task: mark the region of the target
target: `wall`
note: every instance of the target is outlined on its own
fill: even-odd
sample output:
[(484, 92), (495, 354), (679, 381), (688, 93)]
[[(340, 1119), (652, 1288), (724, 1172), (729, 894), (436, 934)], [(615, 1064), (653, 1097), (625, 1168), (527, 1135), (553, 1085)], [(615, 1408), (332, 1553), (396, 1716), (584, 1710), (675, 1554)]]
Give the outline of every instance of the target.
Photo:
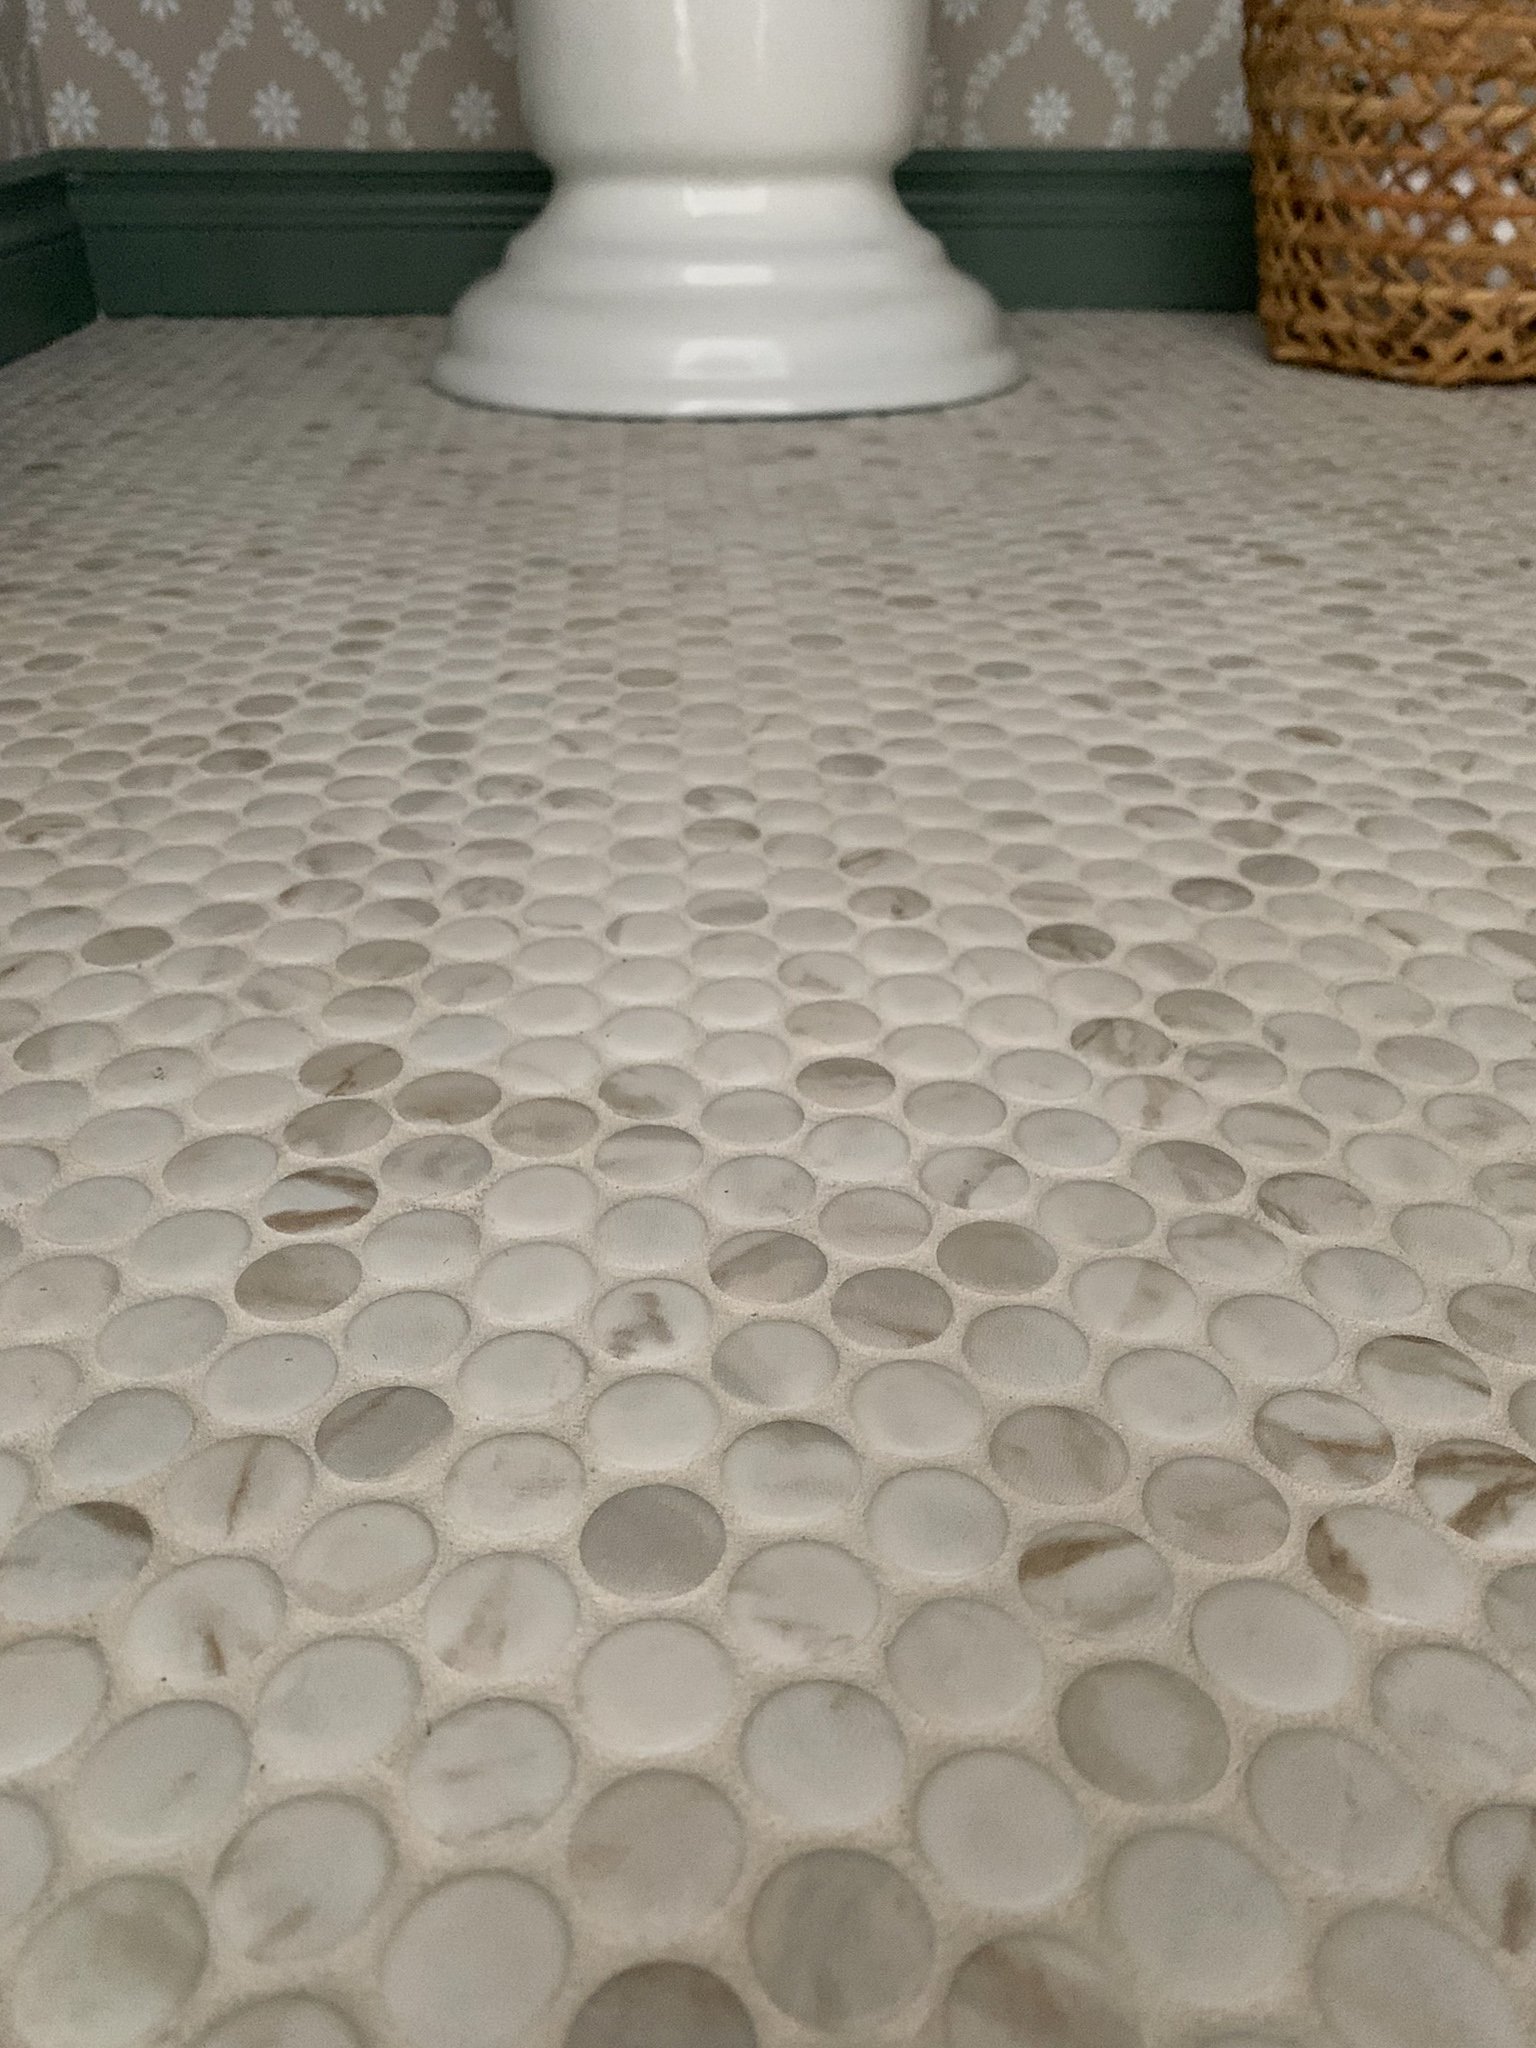
[[(26, 0), (49, 132), (55, 144), (131, 147), (474, 148), (519, 144), (509, 0)], [(1238, 63), (1242, 0), (936, 0), (926, 144), (1041, 147), (1222, 146), (1246, 139)], [(23, 97), (29, 92), (20, 0), (0, 0), (0, 155), (31, 149)]]
[(0, 162), (31, 156), (47, 146), (42, 96), (28, 30), (27, 14), (22, 0), (0, 0)]

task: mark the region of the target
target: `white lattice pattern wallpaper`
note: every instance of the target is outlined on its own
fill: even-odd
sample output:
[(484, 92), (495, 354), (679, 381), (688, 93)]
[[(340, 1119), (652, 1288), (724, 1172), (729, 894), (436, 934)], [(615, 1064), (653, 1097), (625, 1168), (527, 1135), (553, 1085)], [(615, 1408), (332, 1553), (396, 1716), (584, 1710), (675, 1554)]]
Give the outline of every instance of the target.
[[(48, 138), (59, 145), (128, 147), (495, 148), (521, 143), (509, 0), (95, 0), (0, 0), (0, 155), (27, 155)], [(1247, 133), (1238, 70), (1241, 0), (934, 0), (933, 60), (925, 142), (967, 146), (1106, 147), (1238, 144)]]

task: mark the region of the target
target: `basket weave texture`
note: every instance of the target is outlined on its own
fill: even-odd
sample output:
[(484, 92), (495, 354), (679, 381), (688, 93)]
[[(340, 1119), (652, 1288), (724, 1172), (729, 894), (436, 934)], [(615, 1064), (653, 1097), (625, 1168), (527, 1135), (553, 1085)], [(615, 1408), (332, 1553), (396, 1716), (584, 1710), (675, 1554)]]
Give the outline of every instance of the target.
[(1467, 0), (1463, 5), (1373, 4), (1373, 0), (1246, 0), (1245, 68), (1252, 125), (1262, 324), (1275, 359), (1434, 385), (1536, 378), (1536, 0)]

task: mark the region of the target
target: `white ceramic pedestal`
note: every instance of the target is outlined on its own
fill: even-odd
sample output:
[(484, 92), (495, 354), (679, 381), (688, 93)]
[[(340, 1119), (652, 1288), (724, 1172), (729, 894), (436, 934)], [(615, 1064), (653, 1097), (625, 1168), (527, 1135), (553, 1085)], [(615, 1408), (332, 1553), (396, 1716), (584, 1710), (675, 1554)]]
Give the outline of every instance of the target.
[(833, 414), (936, 406), (989, 395), (1019, 375), (988, 293), (950, 265), (937, 239), (912, 221), (895, 194), (890, 171), (912, 145), (920, 116), (928, 0), (515, 0), (520, 90), (533, 143), (554, 167), (557, 189), (539, 220), (513, 240), (501, 267), (460, 300), (434, 380), (447, 393), (482, 404), (564, 414), (659, 417)]

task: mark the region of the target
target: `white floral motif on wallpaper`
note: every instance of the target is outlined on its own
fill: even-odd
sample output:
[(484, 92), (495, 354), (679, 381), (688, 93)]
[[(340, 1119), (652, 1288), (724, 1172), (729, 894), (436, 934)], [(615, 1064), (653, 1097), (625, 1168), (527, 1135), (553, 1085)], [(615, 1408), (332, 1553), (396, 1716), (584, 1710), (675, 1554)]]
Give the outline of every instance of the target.
[(1072, 103), (1067, 93), (1058, 86), (1048, 86), (1033, 94), (1029, 102), (1026, 116), (1032, 139), (1045, 143), (1056, 142), (1069, 128), (1072, 116)]
[(65, 146), (89, 143), (96, 138), (99, 126), (99, 110), (90, 92), (71, 81), (67, 81), (50, 95), (47, 106), (47, 121), (49, 136), (55, 145)]
[[(467, 148), (506, 146), (519, 141), (512, 0), (0, 0), (0, 156), (39, 146), (44, 132), (80, 145)], [(1241, 146), (1249, 134), (1240, 78), (1241, 0), (932, 0), (933, 27), (921, 138), (926, 145), (1057, 147), (1168, 145)]]
[(493, 133), (497, 124), (498, 115), (495, 101), (489, 92), (477, 84), (470, 84), (460, 89), (450, 103), (449, 114), (457, 133), (471, 142), (480, 142)]
[(299, 107), (292, 92), (274, 81), (259, 90), (255, 96), (251, 110), (252, 119), (262, 135), (271, 141), (288, 141), (298, 134), (300, 123)]

